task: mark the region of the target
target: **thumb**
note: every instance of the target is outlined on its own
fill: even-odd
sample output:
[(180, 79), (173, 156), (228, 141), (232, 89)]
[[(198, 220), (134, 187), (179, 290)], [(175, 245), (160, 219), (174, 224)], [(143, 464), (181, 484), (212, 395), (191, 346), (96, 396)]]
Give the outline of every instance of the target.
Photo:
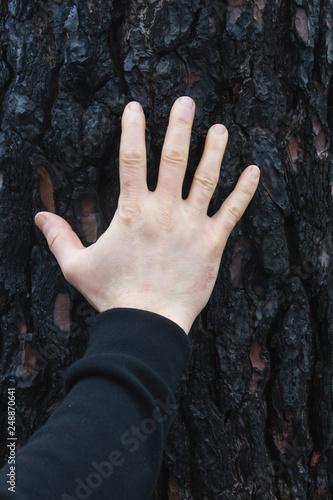
[(35, 222), (37, 226), (43, 233), (48, 243), (50, 249), (57, 260), (66, 279), (69, 281), (68, 276), (71, 270), (71, 266), (75, 261), (79, 251), (84, 249), (84, 247), (76, 234), (65, 220), (59, 216), (55, 214), (47, 212), (39, 212), (35, 217)]

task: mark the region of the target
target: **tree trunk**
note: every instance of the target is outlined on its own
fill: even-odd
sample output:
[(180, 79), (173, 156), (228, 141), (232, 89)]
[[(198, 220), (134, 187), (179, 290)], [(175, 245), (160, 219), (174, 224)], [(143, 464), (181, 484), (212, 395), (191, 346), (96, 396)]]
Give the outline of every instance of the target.
[[(83, 354), (94, 312), (78, 292), (67, 284), (40, 231), (35, 228), (33, 218), (39, 210), (48, 210), (66, 217), (85, 245), (93, 243), (106, 228), (115, 210), (119, 191), (117, 162), (121, 112), (127, 101), (139, 99), (147, 115), (148, 187), (155, 187), (161, 148), (172, 103), (179, 95), (188, 94), (197, 102), (189, 165), (184, 185), (186, 195), (210, 125), (220, 121), (228, 127), (230, 137), (219, 182), (209, 212), (214, 213), (231, 190), (243, 168), (254, 162), (261, 168), (261, 185), (241, 222), (235, 228), (225, 250), (220, 273), (210, 302), (192, 327), (193, 363), (181, 386), (179, 414), (168, 441), (160, 482), (155, 493), (155, 500), (216, 499), (329, 499), (333, 490), (333, 427), (332, 410), (333, 322), (332, 257), (333, 3), (329, 0), (103, 0), (62, 2), (58, 0), (1, 0), (0, 107), (1, 126), (0, 141), (0, 300), (2, 344), (2, 443), (6, 440), (7, 387), (16, 387), (17, 446), (24, 444), (61, 401), (64, 370)], [(4, 445), (2, 461), (7, 459)]]

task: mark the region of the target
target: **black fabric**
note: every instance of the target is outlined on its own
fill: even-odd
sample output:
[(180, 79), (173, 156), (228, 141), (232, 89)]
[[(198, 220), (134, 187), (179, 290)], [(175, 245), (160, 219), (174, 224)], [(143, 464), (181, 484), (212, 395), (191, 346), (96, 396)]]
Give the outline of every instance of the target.
[(87, 499), (110, 500), (150, 500), (158, 476), (166, 437), (176, 412), (175, 391), (190, 355), (190, 344), (185, 332), (176, 324), (164, 317), (142, 310), (121, 308), (107, 311), (98, 315), (92, 326), (89, 343), (85, 355), (68, 369), (65, 379), (66, 398), (50, 417), (44, 426), (38, 430), (16, 455), (15, 473), (16, 477), (15, 493), (8, 491), (8, 464), (0, 472), (0, 498), (5, 500), (14, 498), (20, 500), (83, 500)]

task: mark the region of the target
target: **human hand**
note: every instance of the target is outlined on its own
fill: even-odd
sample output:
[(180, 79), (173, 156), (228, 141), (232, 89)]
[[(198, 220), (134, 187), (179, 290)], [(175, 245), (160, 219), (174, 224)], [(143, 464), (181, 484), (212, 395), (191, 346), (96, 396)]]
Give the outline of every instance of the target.
[(116, 212), (108, 229), (93, 245), (85, 248), (67, 222), (59, 216), (46, 212), (37, 213), (35, 221), (47, 239), (50, 249), (55, 256), (67, 281), (80, 291), (99, 312), (118, 307), (129, 307), (152, 311), (173, 320), (188, 333), (194, 320), (207, 303), (215, 283), (224, 247), (233, 228), (244, 212), (258, 185), (260, 172), (256, 166), (249, 166), (241, 175), (235, 188), (214, 216), (207, 217), (207, 209), (216, 186), (228, 136), (226, 129), (218, 124), (211, 127), (207, 135), (203, 155), (196, 171), (188, 198), (182, 200), (182, 186), (187, 164), (195, 105), (191, 98), (185, 97), (177, 100), (173, 105), (162, 152), (157, 186), (154, 192), (148, 190), (146, 179), (145, 118), (141, 107), (136, 101), (127, 105), (122, 116), (122, 130), (119, 159), (120, 183), (120, 195)]

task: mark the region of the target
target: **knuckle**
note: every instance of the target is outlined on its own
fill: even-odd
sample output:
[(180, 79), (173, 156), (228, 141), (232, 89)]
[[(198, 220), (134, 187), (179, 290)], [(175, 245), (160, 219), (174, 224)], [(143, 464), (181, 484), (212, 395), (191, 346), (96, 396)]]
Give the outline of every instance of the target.
[(143, 150), (131, 148), (133, 149), (126, 148), (120, 152), (120, 156), (122, 164), (126, 167), (131, 168), (136, 167), (144, 162), (144, 155)]
[(207, 146), (207, 150), (211, 157), (215, 159), (216, 158), (218, 158), (220, 161), (220, 158), (219, 158), (223, 152), (224, 147), (221, 144), (215, 137), (213, 138), (210, 137)]
[(174, 123), (176, 126), (180, 126), (183, 128), (191, 128), (191, 122), (188, 117), (181, 115), (183, 114), (179, 114), (174, 117)]
[(194, 182), (201, 187), (210, 192), (215, 190), (218, 181), (217, 177), (206, 172), (201, 172), (203, 173), (196, 173), (194, 177)]
[(163, 157), (163, 162), (168, 166), (178, 168), (182, 168), (187, 162), (187, 155), (180, 151), (175, 149), (169, 149), (164, 152)]
[(138, 202), (134, 201), (124, 201), (119, 204), (119, 216), (120, 220), (123, 224), (127, 226), (131, 226), (139, 224), (141, 216), (141, 210)]
[(56, 229), (51, 229), (47, 236), (47, 240), (49, 248), (53, 253), (55, 248), (56, 247), (57, 241), (60, 235), (59, 231)]
[(234, 203), (230, 204), (226, 207), (227, 213), (227, 218), (233, 228), (237, 222), (238, 222), (242, 215), (242, 212), (240, 206), (237, 204), (232, 204)]
[(225, 219), (223, 222), (223, 227), (226, 233), (229, 234), (230, 234), (235, 226), (236, 222), (233, 221), (229, 219)]
[(239, 187), (239, 195), (241, 196), (242, 200), (246, 201), (252, 197), (252, 187), (247, 184), (244, 184)]

